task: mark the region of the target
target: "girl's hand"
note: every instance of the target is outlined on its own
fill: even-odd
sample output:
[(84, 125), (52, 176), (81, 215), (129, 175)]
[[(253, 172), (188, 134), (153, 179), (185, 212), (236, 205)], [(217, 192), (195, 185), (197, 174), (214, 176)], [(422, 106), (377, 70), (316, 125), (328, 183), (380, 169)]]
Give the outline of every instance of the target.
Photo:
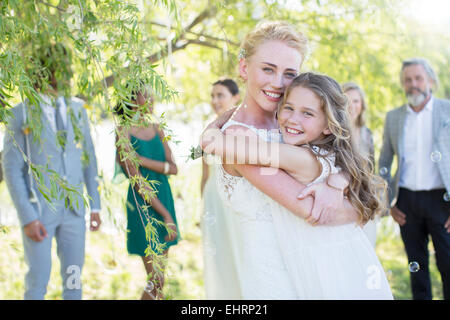
[(237, 108), (237, 106), (226, 111), (221, 115), (218, 117), (206, 127), (205, 132), (207, 129), (216, 128), (221, 129), (224, 124), (229, 120)]
[[(212, 153), (213, 147), (212, 150), (208, 150), (207, 147), (210, 143), (223, 138), (223, 134), (220, 130), (224, 124), (228, 121), (236, 109), (236, 107), (225, 112), (215, 120), (208, 125), (205, 129), (200, 137), (199, 146), (201, 149), (207, 153)], [(195, 151), (198, 149), (194, 149), (194, 153)]]
[(344, 194), (343, 190), (339, 190), (335, 188), (329, 186), (324, 182), (322, 183), (315, 183), (308, 187), (306, 187), (298, 197), (300, 199), (304, 199), (308, 196), (312, 196), (314, 199), (313, 207), (310, 216), (306, 220), (309, 224), (315, 225), (319, 224), (320, 225), (329, 224), (331, 221), (333, 216), (339, 213), (344, 207)]
[(211, 127), (213, 128), (206, 129), (202, 134), (200, 138), (200, 142), (199, 144), (201, 148), (204, 152), (209, 154), (214, 153), (215, 147), (217, 145), (221, 146), (223, 145), (222, 140), (224, 139), (224, 135), (220, 129), (216, 127)]

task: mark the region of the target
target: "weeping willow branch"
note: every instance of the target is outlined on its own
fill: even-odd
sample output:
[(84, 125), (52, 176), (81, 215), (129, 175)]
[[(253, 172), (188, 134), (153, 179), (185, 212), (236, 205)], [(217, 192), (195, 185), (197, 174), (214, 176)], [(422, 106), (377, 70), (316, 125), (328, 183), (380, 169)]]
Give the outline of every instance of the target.
[[(187, 27), (183, 28), (182, 32), (161, 50), (147, 57), (146, 59), (149, 63), (153, 63), (167, 57), (169, 51), (169, 47), (173, 48), (172, 49), (172, 53), (183, 49), (187, 47), (188, 45), (193, 43), (213, 47), (218, 48), (217, 46), (213, 46), (212, 44), (198, 40), (190, 40), (186, 39), (186, 34), (191, 33), (191, 29), (209, 17), (213, 16), (217, 10), (216, 6), (211, 6), (200, 13)], [(115, 77), (114, 75), (110, 75), (100, 81), (105, 82), (108, 87), (114, 83)], [(129, 67), (125, 68), (129, 70)]]

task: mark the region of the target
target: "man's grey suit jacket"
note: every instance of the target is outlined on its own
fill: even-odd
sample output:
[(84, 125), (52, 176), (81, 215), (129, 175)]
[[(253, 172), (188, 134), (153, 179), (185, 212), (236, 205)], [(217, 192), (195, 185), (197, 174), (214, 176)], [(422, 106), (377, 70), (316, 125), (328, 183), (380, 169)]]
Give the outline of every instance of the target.
[[(379, 174), (388, 181), (389, 202), (391, 206), (395, 204), (398, 194), (399, 173), (403, 165), (403, 137), (405, 130), (413, 132), (416, 128), (406, 128), (404, 131), (405, 120), (408, 106), (406, 104), (387, 113), (385, 121), (382, 147), (379, 160)], [(433, 141), (432, 150), (438, 155), (437, 160), (438, 169), (448, 193), (450, 190), (450, 101), (448, 100), (434, 98), (432, 113)], [(393, 178), (391, 175), (391, 168), (394, 155), (397, 155), (397, 170)]]
[[(90, 207), (100, 209), (100, 198), (97, 179), (97, 165), (94, 148), (91, 137), (88, 119), (83, 101), (77, 98), (66, 98), (67, 110), (73, 110), (74, 120), (78, 125), (84, 138), (80, 143), (76, 143), (74, 130), (69, 112), (67, 116), (67, 140), (64, 151), (57, 142), (56, 133), (51, 127), (45, 114), (41, 112), (42, 129), (40, 142), (34, 138), (30, 132), (28, 138), (30, 148), (29, 156), (31, 163), (48, 167), (67, 179), (69, 184), (76, 187), (82, 195), (84, 184), (90, 197)], [(38, 205), (30, 201), (31, 195), (29, 173), (29, 169), (20, 150), (14, 145), (14, 139), (20, 149), (26, 152), (23, 109), (25, 104), (21, 103), (12, 109), (13, 117), (9, 118), (4, 140), (3, 163), (4, 176), (13, 202), (16, 208), (21, 225), (24, 226), (33, 220), (40, 219), (45, 222), (56, 217), (33, 181), (33, 186), (37, 195), (37, 199), (42, 209), (42, 217), (39, 217)], [(73, 211), (78, 215), (85, 215), (84, 203), (81, 197), (77, 196), (77, 200), (73, 205)], [(64, 199), (60, 200), (51, 200), (56, 209), (64, 206)], [(45, 187), (50, 188), (50, 178), (48, 174), (43, 174), (43, 180)], [(82, 158), (84, 149), (88, 159), (83, 163)], [(7, 132), (11, 131), (12, 135)]]

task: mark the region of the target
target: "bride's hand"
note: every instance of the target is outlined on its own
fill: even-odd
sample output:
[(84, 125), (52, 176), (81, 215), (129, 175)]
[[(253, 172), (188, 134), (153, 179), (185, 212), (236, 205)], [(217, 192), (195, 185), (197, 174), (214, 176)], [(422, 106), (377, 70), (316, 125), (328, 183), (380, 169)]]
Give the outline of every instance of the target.
[(309, 223), (313, 225), (322, 225), (330, 223), (334, 215), (338, 214), (344, 205), (344, 194), (343, 190), (328, 186), (325, 182), (322, 183), (316, 183), (308, 187), (306, 187), (298, 197), (299, 199), (303, 199), (311, 195), (314, 199), (312, 211), (310, 216), (305, 220)]

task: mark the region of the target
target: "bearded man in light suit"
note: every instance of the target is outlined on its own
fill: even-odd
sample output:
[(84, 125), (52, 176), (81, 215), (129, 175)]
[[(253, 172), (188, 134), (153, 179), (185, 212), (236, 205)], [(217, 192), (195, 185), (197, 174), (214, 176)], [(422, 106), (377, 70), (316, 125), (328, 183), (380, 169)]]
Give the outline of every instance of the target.
[[(100, 204), (97, 177), (97, 165), (87, 116), (83, 101), (77, 98), (62, 96), (62, 85), (70, 82), (71, 73), (70, 64), (70, 53), (61, 43), (44, 47), (36, 51), (32, 62), (39, 65), (33, 78), (40, 97), (40, 102), (33, 104), (27, 100), (12, 108), (12, 116), (8, 120), (4, 141), (3, 162), (4, 177), (10, 194), (17, 211), (21, 227), (25, 260), (29, 268), (25, 278), (25, 299), (39, 300), (44, 299), (50, 275), (52, 261), (51, 254), (52, 238), (56, 239), (58, 256), (60, 260), (64, 299), (77, 300), (82, 298), (81, 279), (81, 271), (84, 263), (86, 226), (84, 202), (82, 198), (84, 185), (90, 197), (90, 231), (97, 231), (102, 223), (99, 216)], [(51, 205), (47, 203), (35, 180), (31, 176), (31, 170), (24, 160), (23, 152), (31, 163), (51, 169), (78, 191), (71, 198), (65, 194), (52, 200)], [(30, 129), (31, 114), (33, 110), (39, 114), (38, 121), (43, 127), (38, 133)], [(43, 171), (43, 189), (51, 190), (52, 178), (49, 172)]]
[[(432, 93), (432, 88), (438, 86), (438, 78), (428, 62), (422, 58), (413, 58), (403, 62), (401, 72), (401, 81), (408, 103), (387, 113), (384, 130), (383, 143), (379, 160), (379, 171), (381, 176), (386, 179), (389, 185), (389, 198), (391, 206), (391, 216), (399, 225), (409, 263), (418, 263), (419, 270), (411, 270), (410, 275), (413, 298), (419, 300), (432, 298), (431, 284), (429, 272), (429, 256), (428, 245), (430, 235), (435, 251), (437, 266), (442, 278), (444, 299), (450, 299), (450, 153), (450, 101), (436, 98)], [(394, 155), (397, 157), (397, 171), (393, 178), (390, 173)]]

